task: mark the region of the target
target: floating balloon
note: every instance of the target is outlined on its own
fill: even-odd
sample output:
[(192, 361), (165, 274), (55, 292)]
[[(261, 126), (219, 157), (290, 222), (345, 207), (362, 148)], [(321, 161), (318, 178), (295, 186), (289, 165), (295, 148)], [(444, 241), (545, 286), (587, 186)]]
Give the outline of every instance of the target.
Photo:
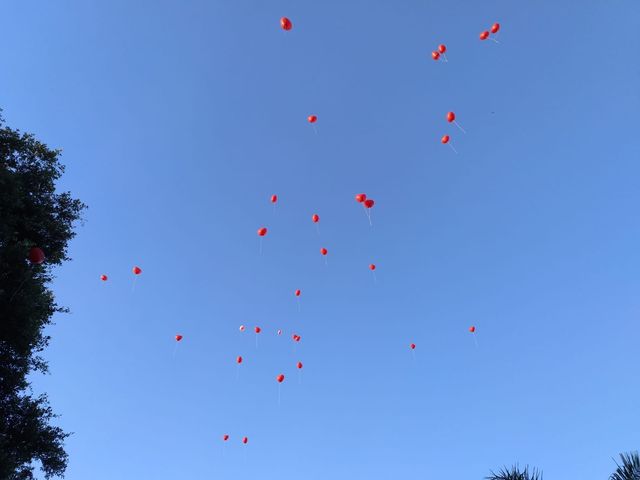
[(452, 144), (451, 142), (450, 144), (450, 137), (449, 135), (445, 135), (441, 137), (441, 143), (444, 144), (448, 144), (454, 152), (455, 153), (457, 154), (458, 152), (457, 151)]
[(134, 266), (132, 270), (133, 274), (136, 275), (140, 275), (142, 273), (142, 269), (140, 267), (136, 266)]
[(38, 247), (33, 247), (29, 250), (28, 255), (28, 260), (33, 264), (42, 264), (45, 260), (45, 255), (43, 251), (43, 250)]
[(301, 340), (301, 336), (297, 335), (298, 334), (294, 334), (293, 333), (292, 338), (294, 341), (299, 342)]
[(295, 292), (294, 292), (296, 297), (300, 297), (301, 293), (301, 290), (297, 289), (299, 290), (295, 290)]
[(412, 350), (415, 350), (416, 346), (413, 342), (412, 344), (411, 342), (410, 347)]
[(440, 44), (439, 46), (438, 44), (438, 51), (440, 54), (444, 54), (445, 53), (447, 49), (445, 45), (444, 44)]
[(243, 437), (242, 442), (243, 444), (247, 444), (248, 442), (248, 437)]
[(372, 199), (368, 199), (364, 201), (364, 204), (365, 208), (369, 209), (373, 207), (375, 203), (376, 202)]
[(178, 342), (180, 342), (183, 338), (183, 336), (179, 334), (175, 336), (175, 340)]
[(275, 195), (272, 195), (270, 200), (271, 202), (271, 203), (275, 204), (278, 200), (278, 196), (274, 194)]
[(223, 437), (223, 441), (227, 441), (229, 440), (229, 436), (228, 434), (224, 434)]
[(454, 123), (463, 133), (467, 133), (466, 132), (460, 125), (456, 120), (456, 116), (455, 113), (450, 111), (450, 112), (447, 113), (446, 118), (449, 123)]
[(242, 356), (238, 356), (236, 360), (237, 365), (238, 364), (241, 364), (243, 362), (243, 358)]
[(500, 24), (498, 23), (494, 23), (491, 28), (491, 33), (496, 34), (500, 29)]
[(309, 115), (308, 118), (308, 122), (312, 124), (317, 122), (317, 116), (315, 115)]
[(370, 264), (369, 267), (370, 270), (372, 271), (376, 270), (376, 265), (374, 264)]
[(479, 36), (480, 40), (487, 40), (485, 39), (489, 38), (489, 31), (483, 31)]
[(433, 51), (431, 55), (433, 59), (433, 60), (437, 61), (440, 57), (440, 53), (437, 51)]
[(245, 326), (243, 325), (242, 325), (239, 327), (239, 331), (242, 332), (246, 331), (245, 330)]
[(281, 335), (282, 334), (282, 330), (280, 329), (277, 330), (277, 335)]
[(278, 383), (282, 383), (284, 381), (285, 377), (283, 374), (279, 374), (276, 378), (276, 379)]
[(355, 195), (355, 200), (360, 203), (364, 203), (367, 198), (366, 194), (362, 193)]
[(318, 223), (320, 219), (319, 215), (315, 214), (314, 215), (313, 213), (312, 218), (313, 223)]
[(326, 256), (328, 252), (329, 251), (325, 248), (321, 248), (320, 251), (321, 255)]
[(303, 367), (303, 366), (302, 362), (297, 362), (297, 367), (298, 369), (302, 369)]
[(102, 274), (100, 277), (101, 281), (107, 281), (108, 279), (107, 275)]
[(262, 227), (257, 230), (257, 232), (258, 236), (263, 237), (267, 234), (267, 229), (266, 227)]
[(475, 333), (476, 328), (475, 326), (471, 326), (470, 328), (469, 326), (469, 332), (471, 333)]
[(254, 329), (255, 333), (258, 334), (261, 332), (261, 328), (258, 326), (257, 325)]
[(286, 17), (282, 17), (280, 20), (280, 24), (282, 29), (286, 31), (288, 31), (292, 29), (292, 22)]

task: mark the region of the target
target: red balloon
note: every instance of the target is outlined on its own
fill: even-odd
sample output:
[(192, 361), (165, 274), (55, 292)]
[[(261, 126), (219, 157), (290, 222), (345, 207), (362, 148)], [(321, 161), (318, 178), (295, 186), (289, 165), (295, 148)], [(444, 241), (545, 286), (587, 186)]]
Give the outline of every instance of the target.
[(295, 296), (298, 297), (301, 295), (301, 290), (297, 289), (299, 290), (295, 290)]
[(175, 336), (175, 340), (178, 342), (182, 340), (183, 338), (183, 336), (179, 334)]
[(303, 366), (302, 362), (298, 362), (297, 364), (297, 368), (300, 369), (304, 368), (303, 367)]
[(449, 123), (455, 121), (456, 115), (455, 117), (455, 113), (450, 111), (450, 112), (447, 113), (446, 118)]
[(329, 251), (325, 248), (321, 248), (320, 251), (320, 253), (324, 256), (326, 256), (328, 252)]
[(494, 23), (491, 28), (491, 33), (495, 34), (496, 33), (500, 30), (500, 24), (498, 23)]
[(413, 343), (412, 344), (411, 342), (410, 347), (413, 351), (416, 347), (417, 346)]
[(247, 444), (248, 442), (248, 437), (243, 437), (242, 442), (243, 444)]
[(361, 203), (365, 202), (366, 198), (367, 198), (366, 194), (362, 193), (356, 195), (355, 198), (357, 202)]
[(266, 227), (262, 227), (257, 230), (258, 237), (259, 236), (264, 237), (267, 233), (267, 229)]
[(469, 332), (474, 333), (476, 329), (476, 327), (475, 326), (471, 326), (469, 329)]
[(298, 334), (294, 334), (293, 333), (292, 338), (294, 341), (299, 342), (301, 340), (301, 336), (297, 335)]
[(240, 364), (244, 361), (243, 360), (242, 356), (238, 356), (236, 360), (237, 363)]
[(376, 265), (374, 264), (370, 264), (369, 267), (370, 270), (373, 271), (376, 269)]
[(480, 40), (486, 40), (489, 36), (489, 31), (484, 31), (479, 35)]
[(278, 196), (274, 194), (273, 196), (272, 194), (270, 201), (271, 199), (271, 203), (276, 203), (278, 200)]
[(29, 251), (28, 253), (28, 257), (29, 261), (33, 264), (42, 264), (45, 260), (45, 255), (43, 251), (43, 250), (38, 247), (32, 247)]
[(448, 143), (450, 139), (449, 135), (444, 135), (441, 139), (441, 143), (443, 144), (447, 144)]
[(282, 383), (284, 381), (285, 377), (283, 374), (279, 374), (276, 378), (276, 380), (280, 383)]
[(446, 52), (446, 46), (444, 44), (440, 44), (438, 47), (438, 51), (441, 55), (442, 54)]
[(261, 332), (261, 328), (258, 326), (257, 325), (254, 329), (255, 333), (258, 334)]
[(239, 328), (240, 332), (246, 331), (245, 330), (245, 326), (243, 325), (242, 324)]
[(437, 51), (433, 51), (431, 55), (432, 55), (433, 60), (437, 61), (440, 57), (440, 53)]
[(223, 437), (223, 441), (227, 441), (229, 439), (229, 435), (228, 434), (224, 434)]
[(309, 115), (308, 118), (308, 122), (312, 124), (317, 122), (317, 116), (315, 115)]
[(364, 201), (364, 206), (368, 209), (372, 208), (374, 206), (375, 202), (373, 199), (368, 199)]
[(141, 274), (142, 271), (140, 267), (136, 266), (135, 265), (132, 270), (135, 276)]
[(100, 277), (101, 280), (103, 281), (107, 281), (108, 279), (107, 275), (102, 274)]
[(292, 22), (286, 17), (282, 17), (280, 20), (281, 28), (284, 30), (288, 31), (292, 29)]
[(320, 219), (319, 215), (315, 214), (314, 215), (313, 213), (312, 218), (313, 223), (318, 223)]

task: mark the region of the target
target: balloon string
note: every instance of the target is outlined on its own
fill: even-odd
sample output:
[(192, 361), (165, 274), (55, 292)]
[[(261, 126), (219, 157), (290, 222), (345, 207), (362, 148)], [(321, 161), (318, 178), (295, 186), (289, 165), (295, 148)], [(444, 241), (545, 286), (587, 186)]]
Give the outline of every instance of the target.
[(176, 341), (174, 348), (172, 358), (175, 358), (176, 353), (178, 345), (178, 344)]
[(259, 254), (262, 255), (262, 237), (260, 237), (259, 242)]
[(417, 360), (416, 359), (415, 352), (416, 351), (412, 349), (411, 352), (413, 361)]
[(134, 279), (132, 287), (132, 294), (135, 290), (137, 278), (137, 276), (134, 276)]
[(489, 39), (493, 41), (497, 44), (499, 44), (501, 43), (497, 40), (493, 38), (489, 37)]
[(278, 406), (280, 406), (281, 402), (281, 385), (279, 382), (278, 387)]
[(256, 332), (255, 337), (256, 350), (258, 347), (258, 335)]
[(466, 131), (462, 128), (458, 122), (454, 120), (454, 124), (464, 133), (466, 134)]
[(375, 272), (376, 271), (372, 272), (373, 274), (374, 283), (377, 283), (377, 278)]
[(302, 373), (300, 369), (299, 370), (298, 376), (299, 380), (299, 385), (301, 385), (302, 379)]
[(297, 302), (298, 312), (302, 311), (301, 310), (300, 300), (298, 296), (297, 298)]
[(317, 234), (320, 235), (320, 232), (319, 225), (317, 222), (316, 225)]
[(365, 213), (369, 221), (370, 226), (372, 226), (372, 223), (370, 209), (369, 209), (365, 207)]
[(315, 133), (317, 136), (317, 132), (318, 133), (315, 125), (312, 125)]
[(456, 149), (455, 149), (451, 143), (449, 143), (449, 145), (456, 154), (458, 153)]
[(441, 54), (443, 55), (444, 62), (447, 62), (448, 64), (448, 60), (445, 53)]
[(476, 347), (477, 348), (478, 348), (478, 344), (477, 339), (474, 331), (473, 336)]
[(240, 368), (240, 364), (237, 364), (236, 381), (239, 381)]

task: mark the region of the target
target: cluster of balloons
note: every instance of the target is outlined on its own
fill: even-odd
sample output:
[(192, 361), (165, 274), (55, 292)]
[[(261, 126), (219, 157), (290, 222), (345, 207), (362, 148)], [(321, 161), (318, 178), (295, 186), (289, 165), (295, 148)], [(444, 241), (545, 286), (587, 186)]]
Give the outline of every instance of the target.
[(437, 50), (432, 51), (432, 57), (435, 61), (439, 60), (441, 56), (442, 56), (445, 62), (448, 62), (448, 58), (447, 60), (445, 53), (447, 49), (445, 44), (441, 44), (437, 46)]
[[(485, 40), (490, 38), (490, 34), (497, 34), (501, 27), (499, 23), (494, 23), (489, 30), (482, 31), (479, 36), (480, 40)], [(490, 39), (494, 41), (494, 42), (499, 43), (496, 39), (492, 38)]]
[[(225, 442), (229, 441), (230, 437), (230, 435), (229, 434), (225, 434), (222, 436), (222, 440)], [(248, 437), (244, 436), (243, 438), (242, 436), (242, 443), (246, 445), (248, 442)]]
[[(368, 219), (372, 227), (371, 211), (376, 202), (364, 193), (357, 193), (355, 197), (356, 202), (361, 204)], [(32, 247), (28, 253), (28, 259), (32, 264), (39, 265), (45, 261), (45, 253), (38, 247)], [(431, 55), (433, 60), (438, 61), (441, 57), (445, 62), (449, 61), (446, 56), (447, 48), (445, 44), (439, 44)], [(494, 23), (490, 29), (482, 32), (479, 36), (481, 40), (490, 39), (498, 43), (496, 39), (489, 37), (498, 33), (500, 29), (500, 23)], [(461, 132), (466, 133), (462, 126), (457, 121), (455, 112), (449, 110), (445, 117), (448, 123), (453, 123)], [(288, 17), (281, 17), (280, 24), (282, 30), (289, 31), (293, 29), (293, 23)], [(315, 131), (315, 125), (318, 120), (318, 116), (314, 114), (309, 114), (306, 121), (313, 126)], [(446, 134), (441, 137), (441, 143), (450, 145), (455, 152), (450, 135)], [(261, 238), (267, 236), (268, 228), (264, 226), (257, 229), (257, 235)], [(318, 225), (320, 221), (319, 213), (313, 213), (311, 219), (320, 234)], [(278, 373), (275, 378), (278, 384), (282, 384), (286, 378), (284, 373)], [(135, 277), (139, 276), (142, 272), (141, 267), (135, 266), (131, 269)], [(275, 207), (279, 200), (278, 195), (274, 194), (270, 196), (270, 201)], [(258, 336), (262, 331), (261, 326), (255, 326), (253, 330), (256, 336), (256, 348)], [(244, 362), (243, 355), (238, 355), (235, 360), (239, 368)], [(302, 289), (294, 289), (294, 295), (298, 301), (298, 307)], [(292, 333), (292, 340), (297, 343), (302, 339), (298, 333)], [(328, 248), (320, 247), (320, 253), (325, 259), (328, 254)], [(370, 262), (369, 269), (375, 278), (376, 264)], [(184, 337), (180, 334), (175, 334), (175, 342), (181, 342)], [(295, 365), (298, 371), (303, 370), (303, 364), (300, 360)], [(99, 279), (105, 283), (109, 277), (105, 274), (101, 274)], [(224, 434), (221, 439), (226, 443), (230, 438), (230, 434)], [(469, 332), (475, 337), (476, 327), (471, 325)], [(410, 343), (409, 347), (412, 352), (416, 349), (416, 343)], [(239, 331), (243, 333), (246, 329), (245, 325), (239, 325)], [(248, 442), (248, 437), (244, 436), (241, 440), (245, 446)], [(277, 329), (277, 335), (281, 335), (283, 330)]]
[[(500, 29), (500, 23), (494, 23), (490, 29), (491, 30), (483, 31), (480, 35), (480, 39), (485, 40), (490, 38), (490, 34), (497, 34)], [(438, 61), (442, 54), (445, 61), (447, 61), (445, 54), (447, 47), (443, 44), (439, 44), (437, 50), (432, 51), (432, 59)], [(457, 122), (455, 113), (451, 111), (446, 114), (447, 123), (454, 123), (463, 133), (467, 133)], [(450, 135), (446, 134), (441, 137), (440, 141), (443, 144), (448, 144), (456, 154), (457, 152), (451, 141)], [(499, 43), (495, 38), (491, 38), (494, 42)]]

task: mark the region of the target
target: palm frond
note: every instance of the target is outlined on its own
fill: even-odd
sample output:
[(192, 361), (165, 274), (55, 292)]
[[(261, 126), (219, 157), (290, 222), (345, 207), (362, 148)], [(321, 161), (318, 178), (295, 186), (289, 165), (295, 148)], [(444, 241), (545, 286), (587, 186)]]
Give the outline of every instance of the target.
[(520, 470), (517, 464), (510, 468), (504, 467), (497, 472), (491, 471), (490, 475), (486, 477), (486, 480), (542, 480), (542, 473), (535, 468), (530, 471), (528, 466), (525, 466), (524, 470)]
[(615, 472), (610, 476), (610, 480), (640, 480), (640, 456), (638, 452), (621, 453), (620, 456), (622, 464), (616, 462), (617, 468)]

